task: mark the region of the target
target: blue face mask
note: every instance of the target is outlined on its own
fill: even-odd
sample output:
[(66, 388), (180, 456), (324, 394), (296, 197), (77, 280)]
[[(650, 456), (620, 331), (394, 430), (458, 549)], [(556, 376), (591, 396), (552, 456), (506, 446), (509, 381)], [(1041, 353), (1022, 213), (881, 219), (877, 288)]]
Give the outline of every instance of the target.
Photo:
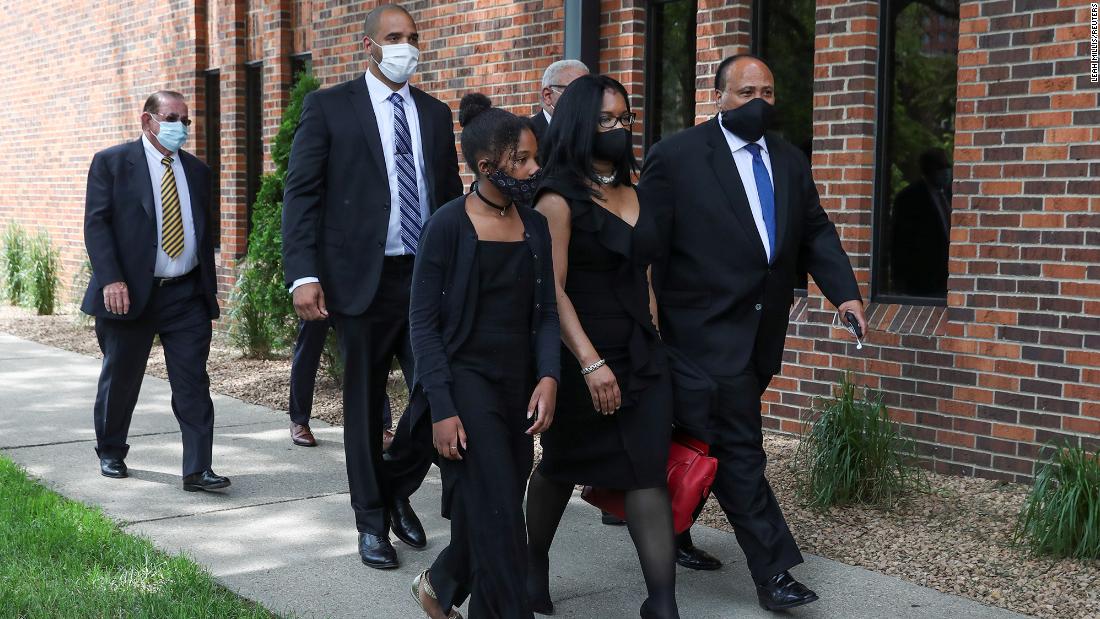
[(160, 121), (154, 118), (158, 123), (160, 128), (156, 134), (157, 140), (163, 147), (170, 151), (175, 152), (183, 145), (188, 136), (188, 131), (181, 121), (176, 121), (172, 122), (166, 121)]

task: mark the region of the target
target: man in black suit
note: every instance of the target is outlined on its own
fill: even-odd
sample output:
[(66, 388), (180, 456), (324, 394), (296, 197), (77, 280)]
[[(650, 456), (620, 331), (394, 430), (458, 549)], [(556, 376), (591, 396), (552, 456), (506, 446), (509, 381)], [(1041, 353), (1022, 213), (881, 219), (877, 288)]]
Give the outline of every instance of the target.
[[(775, 99), (772, 73), (762, 60), (746, 54), (723, 60), (716, 75), (717, 117), (659, 141), (647, 156), (638, 195), (663, 209), (661, 214), (666, 250), (665, 259), (656, 268), (660, 329), (664, 340), (693, 358), (719, 384), (715, 407), (711, 414), (710, 441), (720, 466), (712, 488), (735, 531), (756, 584), (760, 604), (768, 610), (791, 608), (816, 600), (816, 595), (791, 577), (787, 570), (803, 560), (765, 476), (766, 457), (762, 445), (760, 397), (780, 367), (800, 255), (823, 292), (843, 315), (850, 310), (865, 329), (862, 300), (852, 269), (834, 227), (821, 206), (807, 160), (798, 149), (772, 133), (765, 137)], [(688, 533), (679, 540), (688, 551), (693, 550)]]
[(558, 99), (566, 87), (578, 77), (589, 74), (589, 69), (583, 62), (573, 59), (564, 59), (552, 63), (544, 71), (541, 82), (540, 100), (541, 110), (530, 118), (532, 122), (534, 132), (537, 140), (541, 141), (550, 122)]
[(397, 567), (397, 557), (388, 535), (391, 526), (398, 538), (417, 549), (426, 546), (425, 533), (408, 501), (430, 466), (430, 429), (414, 433), (407, 415), (400, 420), (388, 457), (382, 460), (383, 405), (387, 377), (395, 355), (406, 369), (412, 367), (408, 320), (412, 268), (421, 229), (432, 210), (462, 194), (451, 111), (447, 105), (408, 84), (418, 60), (419, 37), (412, 17), (396, 4), (374, 8), (365, 19), (364, 49), (369, 57), (367, 74), (346, 83), (311, 93), (304, 101), (301, 119), (293, 141), (284, 194), (283, 243), (285, 274), (297, 314), (305, 320), (333, 319), (345, 364), (344, 403), (345, 449), (351, 501), (359, 534), (359, 551), (364, 564), (378, 568)]
[(104, 357), (93, 411), (101, 475), (114, 478), (128, 477), (124, 461), (129, 449), (126, 439), (154, 337), (158, 335), (163, 346), (172, 394), (172, 409), (180, 425), (183, 443), (183, 489), (189, 491), (212, 490), (230, 486), (230, 480), (211, 471), (214, 414), (206, 368), (212, 334), (211, 321), (219, 316), (212, 236), (208, 231), (211, 174), (205, 164), (181, 149), (191, 123), (183, 96), (179, 92), (158, 91), (147, 99), (140, 117), (143, 135), (138, 139), (101, 151), (94, 156), (88, 176), (85, 219), (85, 241), (93, 272), (82, 305), (82, 311), (95, 317), (95, 331)]

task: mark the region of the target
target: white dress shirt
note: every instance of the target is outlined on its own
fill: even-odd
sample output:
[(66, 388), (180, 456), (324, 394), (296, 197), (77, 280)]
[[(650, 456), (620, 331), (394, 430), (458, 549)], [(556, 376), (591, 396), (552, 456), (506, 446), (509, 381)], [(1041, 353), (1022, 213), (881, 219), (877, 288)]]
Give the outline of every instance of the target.
[(543, 109), (542, 112), (548, 125), (549, 125), (552, 119), (552, 117), (550, 113), (545, 109)]
[[(756, 227), (769, 262), (772, 258), (772, 251), (767, 230), (764, 221), (753, 168), (753, 157), (751, 152), (744, 147), (749, 143), (730, 131), (718, 122), (729, 146), (746, 194)], [(774, 176), (767, 145), (763, 136), (756, 142), (761, 148), (761, 156), (772, 182), (774, 196)]]
[(154, 272), (154, 277), (178, 277), (186, 274), (198, 265), (195, 229), (186, 175), (178, 153), (172, 153), (172, 161), (171, 165), (175, 179), (184, 234), (184, 248), (178, 257), (170, 258), (162, 248), (163, 220), (163, 206), (161, 192), (161, 185), (165, 171), (162, 161), (164, 155), (152, 145), (143, 133), (141, 138), (146, 156), (150, 178), (152, 183), (156, 222), (157, 248)]
[[(386, 165), (390, 196), (390, 207), (385, 252), (385, 256), (399, 256), (407, 253), (401, 238), (401, 205), (395, 155), (396, 151), (394, 128), (394, 104), (387, 99), (395, 92), (401, 95), (412, 146), (422, 224), (426, 224), (430, 212), (427, 183), (424, 173), (425, 166), (418, 112), (407, 81), (399, 90), (394, 91), (367, 70), (364, 78), (375, 114)], [(320, 282), (317, 277), (302, 277), (293, 282), (290, 293), (303, 284)]]

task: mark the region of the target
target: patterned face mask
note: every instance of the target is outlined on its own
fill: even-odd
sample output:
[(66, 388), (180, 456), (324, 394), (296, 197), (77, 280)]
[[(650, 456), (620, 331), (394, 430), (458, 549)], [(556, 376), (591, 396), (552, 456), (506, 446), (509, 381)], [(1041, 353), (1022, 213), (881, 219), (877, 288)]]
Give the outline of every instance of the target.
[(516, 179), (499, 168), (488, 175), (487, 179), (507, 198), (518, 205), (528, 205), (533, 201), (544, 172), (541, 168), (526, 179)]

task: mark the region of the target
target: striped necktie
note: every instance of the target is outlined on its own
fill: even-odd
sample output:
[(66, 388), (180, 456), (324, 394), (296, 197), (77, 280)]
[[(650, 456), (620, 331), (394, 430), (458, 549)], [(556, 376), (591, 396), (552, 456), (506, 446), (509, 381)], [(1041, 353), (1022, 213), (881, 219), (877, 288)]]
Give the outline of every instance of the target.
[(394, 108), (394, 134), (393, 141), (400, 205), (400, 231), (402, 243), (407, 254), (415, 254), (423, 223), (420, 208), (420, 204), (410, 132), (403, 104), (403, 97), (395, 91), (389, 98)]
[(174, 173), (172, 167), (173, 157), (166, 156), (161, 161), (165, 168), (161, 186), (162, 208), (162, 225), (161, 246), (164, 252), (172, 259), (179, 257), (184, 248), (184, 232), (180, 204)]

